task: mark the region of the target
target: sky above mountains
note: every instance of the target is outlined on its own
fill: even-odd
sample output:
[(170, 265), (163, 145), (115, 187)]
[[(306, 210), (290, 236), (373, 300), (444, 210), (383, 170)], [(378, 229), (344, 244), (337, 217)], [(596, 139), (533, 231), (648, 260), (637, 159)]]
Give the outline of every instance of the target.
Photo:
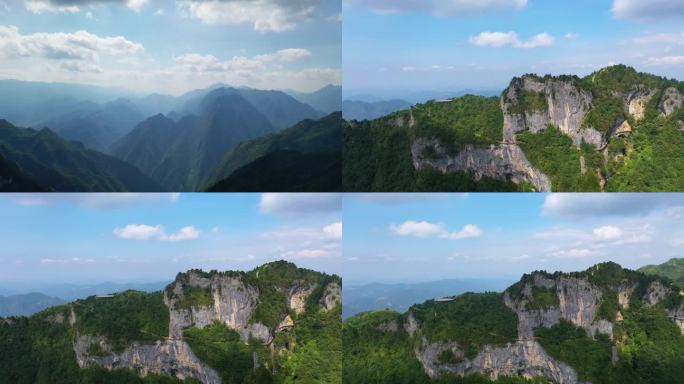
[(329, 84), (341, 84), (341, 4), (336, 0), (47, 0), (0, 0), (0, 79), (82, 83), (125, 88), (144, 93), (162, 93), (177, 94), (218, 83), (265, 89), (292, 89), (302, 91), (313, 91)]
[(399, 97), (404, 93), (420, 90), (504, 89), (512, 77), (528, 73), (586, 75), (599, 68), (618, 63), (633, 66), (639, 70), (684, 80), (684, 3), (680, 0), (489, 0), (481, 1), (459, 0), (343, 0), (343, 65), (345, 94), (389, 94)]
[(522, 274), (537, 270), (577, 272), (604, 261), (613, 261), (629, 268), (662, 263), (673, 257), (684, 257), (684, 196), (677, 194), (509, 194), (502, 193), (478, 194), (361, 194), (345, 196), (343, 220), (345, 224), (343, 277), (348, 285), (375, 282), (416, 282), (458, 278), (495, 278), (517, 280)]
[(284, 259), (305, 267), (330, 273), (341, 273), (341, 196), (336, 194), (153, 194), (102, 193), (98, 194), (3, 194), (0, 198), (0, 211), (4, 213), (0, 229), (0, 255), (0, 279), (7, 287), (17, 282), (26, 287), (32, 280), (38, 285), (65, 283), (82, 284), (105, 282), (151, 282), (172, 280), (177, 273), (193, 268), (225, 270), (249, 270), (266, 262)]

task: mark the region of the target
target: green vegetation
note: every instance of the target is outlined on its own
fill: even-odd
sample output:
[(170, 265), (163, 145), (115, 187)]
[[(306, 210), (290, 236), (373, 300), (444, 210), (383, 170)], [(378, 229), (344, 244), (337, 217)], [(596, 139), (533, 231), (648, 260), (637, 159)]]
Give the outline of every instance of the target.
[(459, 363), (463, 361), (463, 359), (458, 357), (451, 349), (449, 349), (442, 351), (438, 356), (438, 362), (442, 364), (455, 364)]
[(549, 127), (540, 133), (523, 132), (517, 136), (517, 141), (532, 164), (550, 177), (553, 191), (558, 192), (593, 191), (599, 191), (599, 182), (595, 169), (587, 167), (587, 172), (583, 175), (581, 174), (580, 155), (587, 153), (590, 165), (596, 165), (597, 159), (586, 144), (580, 151), (574, 145), (571, 139), (553, 126)]
[(192, 286), (187, 286), (184, 291), (183, 296), (176, 304), (178, 308), (183, 309), (188, 309), (192, 307), (208, 307), (213, 306), (214, 302), (213, 298), (211, 294), (211, 290), (209, 287), (205, 288)]
[(428, 301), (423, 304), (412, 306), (409, 311), (415, 316), (425, 337), (430, 341), (456, 341), (469, 359), (474, 357), (484, 345), (501, 345), (517, 339), (517, 318), (514, 312), (504, 304), (501, 293), (466, 293), (446, 302)]
[(502, 140), (503, 114), (500, 108), (498, 97), (484, 97), (467, 95), (448, 102), (432, 102), (416, 105), (413, 109), (413, 115), (416, 123), (414, 129), (410, 131), (411, 137), (437, 138), (447, 149), (450, 154), (455, 155), (464, 145), (471, 145), (482, 146), (492, 144), (497, 144)]
[(592, 127), (604, 135), (605, 135), (621, 121), (625, 120), (627, 117), (624, 111), (625, 107), (622, 98), (611, 95), (593, 100), (593, 107), (586, 116), (582, 124), (583, 128)]
[(673, 258), (662, 264), (656, 265), (647, 265), (638, 269), (638, 271), (649, 275), (653, 275), (665, 277), (671, 280), (680, 287), (684, 287), (684, 258)]
[(508, 111), (509, 113), (518, 114), (523, 114), (527, 112), (544, 111), (549, 107), (544, 92), (535, 92), (521, 89), (517, 97), (517, 103), (511, 105)]
[(228, 384), (240, 384), (254, 381), (256, 373), (252, 368), (252, 354), (248, 345), (242, 342), (239, 334), (220, 323), (216, 322), (212, 325), (203, 329), (193, 328), (188, 328), (183, 331), (183, 335), (198, 358), (217, 371), (223, 383)]
[(559, 306), (559, 299), (554, 289), (547, 288), (534, 286), (532, 288), (533, 299), (526, 304), (527, 310), (536, 310), (541, 309), (543, 310)]
[(149, 343), (164, 339), (169, 333), (169, 314), (168, 309), (163, 302), (163, 296), (161, 292), (149, 293), (134, 291), (127, 291), (108, 298), (91, 297), (87, 299), (76, 301), (73, 306), (77, 321), (74, 328), (81, 334), (105, 336), (115, 352), (121, 352), (133, 341)]

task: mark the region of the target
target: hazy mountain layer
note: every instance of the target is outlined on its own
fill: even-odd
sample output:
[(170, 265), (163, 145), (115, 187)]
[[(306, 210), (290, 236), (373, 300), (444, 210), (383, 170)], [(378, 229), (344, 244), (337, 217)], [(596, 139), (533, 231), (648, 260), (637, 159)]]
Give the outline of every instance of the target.
[(81, 192), (114, 191), (161, 191), (161, 187), (130, 164), (109, 156), (86, 148), (80, 143), (66, 141), (48, 129), (36, 130), (16, 127), (5, 120), (0, 120), (0, 152), (2, 167), (11, 171), (10, 178), (0, 174), (0, 190), (43, 191), (76, 191)]
[(370, 102), (348, 100), (344, 100), (342, 104), (343, 118), (347, 120), (372, 120), (392, 113), (401, 110), (409, 108), (412, 104), (408, 101), (397, 99), (384, 101)]
[(49, 296), (39, 293), (30, 293), (7, 296), (0, 296), (0, 317), (19, 316), (25, 316), (30, 315), (56, 305), (64, 303), (65, 300), (58, 298)]

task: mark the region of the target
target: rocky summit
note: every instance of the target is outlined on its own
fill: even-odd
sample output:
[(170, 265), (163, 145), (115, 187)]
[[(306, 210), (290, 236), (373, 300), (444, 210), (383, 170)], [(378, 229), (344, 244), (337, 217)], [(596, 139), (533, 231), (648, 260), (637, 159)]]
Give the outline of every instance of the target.
[[(680, 318), (684, 304), (679, 288), (666, 278), (624, 269), (613, 263), (604, 263), (578, 273), (549, 273), (541, 271), (531, 273), (501, 293), (464, 294), (456, 297), (435, 299), (413, 306), (404, 315), (387, 310), (359, 314), (345, 321), (343, 329), (345, 352), (344, 381), (351, 383), (368, 382), (369, 367), (374, 366), (386, 375), (400, 381), (410, 377), (417, 383), (443, 382), (450, 377), (482, 377), (494, 381), (508, 377), (563, 384), (590, 383), (619, 383), (627, 377), (634, 382), (653, 383), (675, 374), (675, 367), (684, 367), (684, 357), (669, 354), (684, 349), (684, 329)], [(374, 357), (393, 349), (396, 363), (380, 362)]]

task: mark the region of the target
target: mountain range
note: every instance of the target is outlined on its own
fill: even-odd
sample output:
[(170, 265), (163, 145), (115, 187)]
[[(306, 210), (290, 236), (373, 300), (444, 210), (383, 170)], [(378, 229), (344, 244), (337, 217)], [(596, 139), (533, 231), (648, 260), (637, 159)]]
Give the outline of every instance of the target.
[[(189, 92), (177, 97), (154, 94), (142, 97), (127, 95), (119, 91), (76, 85), (8, 81), (0, 83), (0, 88), (15, 91), (20, 97), (15, 101), (0, 99), (0, 117), (8, 116), (1, 128), (6, 133), (0, 136), (0, 191), (192, 191), (209, 188), (232, 174), (214, 170), (226, 156), (236, 160), (229, 152), (239, 144), (290, 128), (288, 136), (297, 135), (301, 123), (322, 127), (324, 122), (340, 127), (339, 119), (323, 119), (317, 124), (310, 122), (325, 117), (324, 113), (309, 105), (301, 102), (284, 92), (229, 87), (221, 84)], [(329, 173), (341, 174), (340, 155), (317, 153), (318, 144), (313, 140), (309, 149), (306, 140), (299, 140), (295, 153), (274, 153), (257, 151), (261, 156), (247, 155), (255, 164), (237, 160), (245, 167), (225, 188), (229, 190), (259, 188), (286, 190), (292, 181), (292, 190), (340, 190), (340, 175), (335, 183), (331, 183)], [(332, 110), (340, 87), (328, 86), (312, 94), (299, 93), (298, 97), (326, 104), (325, 110)], [(267, 184), (246, 185), (239, 179), (250, 178), (256, 171)], [(18, 144), (18, 137), (31, 137), (42, 145)], [(14, 120), (24, 122), (33, 129), (18, 128)], [(214, 184), (207, 180), (210, 174), (215, 175)], [(31, 98), (31, 93), (39, 91), (45, 93)], [(322, 136), (331, 133), (329, 127)]]
[(343, 118), (347, 120), (372, 120), (392, 113), (401, 110), (411, 107), (411, 103), (407, 101), (399, 99), (392, 99), (392, 100), (369, 102), (352, 100), (344, 100), (342, 103)]
[(0, 378), (15, 383), (189, 383), (215, 384), (224, 383), (285, 383), (302, 382), (339, 383), (341, 373), (341, 278), (298, 267), (293, 264), (281, 261), (266, 264), (247, 272), (191, 270), (177, 275), (175, 280), (161, 291), (149, 293), (131, 290), (111, 295), (99, 295), (52, 307), (31, 316), (0, 319)]
[(684, 299), (681, 288), (668, 278), (625, 269), (614, 263), (602, 263), (580, 272), (569, 273), (536, 271), (526, 275), (502, 292), (472, 293), (437, 298), (411, 306), (404, 314), (389, 309), (360, 313), (344, 321), (343, 328), (343, 383), (485, 383), (489, 382), (504, 383), (676, 383), (684, 372)]
[(684, 189), (684, 82), (638, 72), (622, 64), (595, 71), (582, 79), (576, 76), (539, 76), (530, 74), (514, 79), (500, 97), (467, 96), (430, 101), (371, 121), (348, 121), (343, 127), (343, 189), (347, 191), (559, 191), (567, 192), (608, 191), (680, 191)]

